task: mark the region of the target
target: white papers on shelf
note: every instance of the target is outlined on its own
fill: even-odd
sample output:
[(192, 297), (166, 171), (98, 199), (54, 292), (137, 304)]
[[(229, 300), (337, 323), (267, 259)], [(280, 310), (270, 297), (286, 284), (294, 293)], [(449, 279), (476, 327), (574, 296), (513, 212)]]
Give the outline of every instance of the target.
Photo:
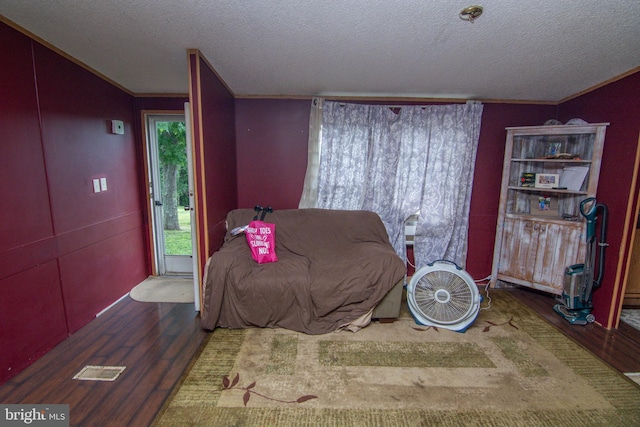
[(559, 184), (560, 188), (565, 187), (569, 190), (574, 191), (580, 191), (583, 183), (589, 170), (589, 167), (583, 166), (573, 166), (569, 167), (564, 167), (563, 172), (560, 177)]

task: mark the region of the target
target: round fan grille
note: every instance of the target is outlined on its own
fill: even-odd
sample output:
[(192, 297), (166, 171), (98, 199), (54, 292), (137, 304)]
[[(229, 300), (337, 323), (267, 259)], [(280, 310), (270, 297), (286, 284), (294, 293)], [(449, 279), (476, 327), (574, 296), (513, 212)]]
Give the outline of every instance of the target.
[(414, 295), (415, 303), (425, 317), (434, 322), (448, 324), (456, 323), (465, 318), (472, 311), (474, 302), (472, 292), (467, 282), (459, 276), (449, 271), (432, 271), (419, 278), (415, 286)]
[(418, 270), (411, 279), (407, 287), (407, 302), (412, 313), (417, 322), (425, 325), (438, 326), (457, 331), (464, 330), (474, 321), (478, 314), (481, 298), (476, 284), (469, 274), (454, 263), (446, 261), (437, 261)]

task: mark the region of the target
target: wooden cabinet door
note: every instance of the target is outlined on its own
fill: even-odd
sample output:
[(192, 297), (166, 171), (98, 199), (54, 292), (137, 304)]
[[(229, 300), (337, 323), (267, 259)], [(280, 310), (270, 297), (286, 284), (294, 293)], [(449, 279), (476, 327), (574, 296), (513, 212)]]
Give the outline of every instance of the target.
[(505, 218), (503, 225), (503, 230), (501, 248), (498, 266), (498, 274), (528, 281), (533, 281), (533, 266), (535, 263), (538, 241), (534, 227), (534, 221), (511, 218)]
[(579, 243), (582, 236), (582, 227), (540, 222), (536, 224), (538, 241), (537, 251), (533, 271), (533, 281), (544, 289), (548, 288), (551, 293), (561, 294), (563, 289), (565, 270), (567, 266), (584, 263), (584, 245)]
[(498, 267), (498, 274), (511, 282), (560, 295), (563, 289), (565, 270), (567, 266), (584, 262), (584, 245), (579, 244), (582, 233), (582, 227), (578, 225), (565, 225), (532, 219), (511, 218), (507, 217), (504, 221), (501, 249)]

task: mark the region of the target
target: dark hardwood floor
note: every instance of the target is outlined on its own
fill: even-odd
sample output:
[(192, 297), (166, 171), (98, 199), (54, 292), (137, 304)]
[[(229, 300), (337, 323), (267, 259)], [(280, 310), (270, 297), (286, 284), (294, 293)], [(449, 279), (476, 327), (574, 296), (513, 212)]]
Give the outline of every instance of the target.
[[(193, 304), (151, 303), (139, 303), (127, 297), (109, 310), (63, 342), (0, 388), (0, 402), (5, 403), (53, 404), (62, 403), (70, 405), (70, 426), (148, 426), (181, 377), (207, 335), (206, 331), (202, 330)], [(127, 366), (125, 370), (115, 382), (83, 381), (71, 379), (86, 365)]]
[[(193, 304), (172, 304), (138, 303), (127, 297), (5, 384), (0, 389), (0, 403), (65, 403), (70, 405), (71, 426), (148, 426), (157, 414), (208, 335), (201, 329)], [(608, 331), (595, 324), (583, 326), (572, 326), (553, 311), (554, 299), (546, 294), (522, 289), (510, 289), (512, 293), (575, 341), (581, 344), (620, 372), (640, 372), (640, 332), (626, 325), (615, 331)], [(71, 378), (86, 365), (122, 365), (128, 367), (115, 382), (78, 381)]]
[(549, 322), (558, 328), (566, 335), (592, 352), (621, 373), (640, 372), (640, 332), (628, 325), (621, 322), (620, 328), (613, 330), (608, 330), (594, 323), (583, 326), (570, 324), (552, 309), (556, 302), (554, 297), (549, 294), (523, 288), (515, 288), (510, 290), (518, 299), (534, 310)]

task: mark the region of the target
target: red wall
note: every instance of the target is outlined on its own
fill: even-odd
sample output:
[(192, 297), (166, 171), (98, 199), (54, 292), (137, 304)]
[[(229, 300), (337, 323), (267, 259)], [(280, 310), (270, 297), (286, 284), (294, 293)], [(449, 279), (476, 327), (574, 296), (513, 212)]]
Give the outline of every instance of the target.
[[(139, 187), (137, 148), (134, 136), (134, 102), (133, 97), (0, 22), (0, 55), (4, 59), (0, 71), (0, 142), (3, 154), (0, 158), (0, 192), (3, 207), (0, 212), (0, 383), (4, 382), (93, 318), (100, 311), (118, 299), (147, 276)], [(93, 177), (107, 177), (108, 190), (94, 195), (92, 184)], [(108, 132), (111, 119), (125, 121), (125, 135), (115, 135)]]
[(200, 275), (203, 274), (205, 262), (209, 256), (221, 246), (226, 232), (225, 223), (226, 216), (229, 211), (236, 208), (238, 203), (237, 192), (236, 148), (235, 133), (235, 101), (233, 96), (198, 50), (189, 50), (188, 55), (190, 95), (193, 129), (195, 199), (196, 207)]
[[(616, 283), (617, 264), (621, 260), (626, 261), (628, 241), (623, 241), (623, 233), (625, 225), (625, 217), (630, 193), (634, 199), (638, 193), (638, 188), (631, 188), (636, 153), (640, 129), (640, 71), (636, 73), (584, 95), (563, 103), (559, 107), (559, 119), (563, 123), (572, 118), (580, 118), (590, 123), (609, 122), (611, 126), (607, 128), (597, 196), (598, 202), (606, 205), (608, 209), (607, 239), (609, 246), (606, 250), (604, 277), (601, 288), (594, 293), (594, 314), (598, 322), (608, 327), (614, 327), (617, 316), (617, 307), (610, 311), (612, 300), (621, 294), (623, 282)], [(629, 224), (631, 228), (635, 227), (636, 219), (631, 217)]]
[(471, 275), (477, 280), (485, 278), (491, 274), (494, 244), (497, 221), (500, 190), (506, 135), (505, 127), (519, 126), (542, 125), (547, 119), (555, 118), (557, 107), (549, 105), (514, 104), (503, 104), (489, 103), (484, 105), (475, 168), (469, 222), (469, 231), (468, 254), (466, 268)]
[[(257, 204), (271, 206), (277, 209), (297, 208), (302, 191), (307, 162), (309, 116), (311, 100), (289, 100), (237, 99), (236, 104), (236, 127), (238, 158), (238, 207), (249, 208)], [(502, 167), (507, 126), (538, 125), (550, 118), (555, 118), (556, 107), (547, 105), (485, 104), (484, 109), (476, 163), (470, 214), (469, 253), (466, 268), (475, 279), (487, 277), (491, 272), (493, 249), (496, 226)]]
[(236, 129), (238, 165), (238, 203), (240, 208), (252, 208), (256, 205), (271, 206), (275, 209), (289, 209), (298, 207), (306, 171), (309, 127), (310, 100), (252, 99), (237, 99), (236, 104)]
[(208, 257), (222, 245), (226, 230), (224, 222), (229, 211), (236, 208), (238, 204), (236, 157), (235, 117), (235, 103), (234, 98), (205, 60), (201, 58), (200, 63), (201, 115), (202, 120), (207, 210), (208, 235), (210, 247)]

